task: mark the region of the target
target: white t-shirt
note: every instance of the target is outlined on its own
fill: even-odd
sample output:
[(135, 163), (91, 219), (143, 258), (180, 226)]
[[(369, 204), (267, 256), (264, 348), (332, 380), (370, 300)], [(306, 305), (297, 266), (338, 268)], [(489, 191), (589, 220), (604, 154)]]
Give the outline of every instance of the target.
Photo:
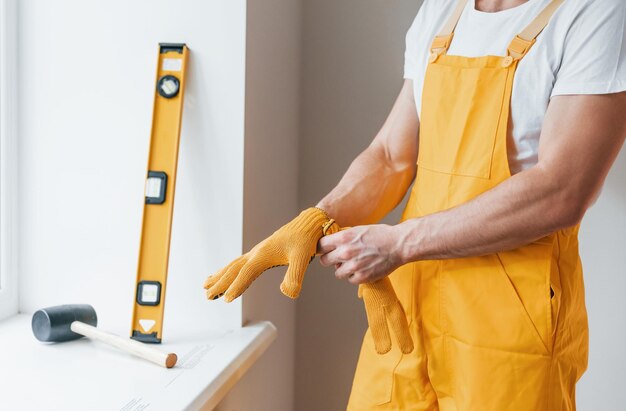
[[(512, 128), (508, 144), (509, 162), (513, 174), (537, 164), (539, 139), (544, 116), (551, 96), (571, 94), (601, 94), (614, 93), (626, 90), (626, 0), (566, 0), (556, 12), (529, 52), (519, 64), (514, 81), (511, 108)], [(489, 55), (505, 55), (510, 41), (534, 19), (550, 0), (530, 0), (517, 7), (494, 13), (481, 12), (475, 9), (475, 0), (469, 0), (455, 30), (455, 34), (448, 54), (475, 57)], [(405, 78), (413, 80), (416, 103), (420, 114), (423, 85), (430, 47), (432, 40), (447, 20), (458, 0), (425, 0), (406, 37)]]

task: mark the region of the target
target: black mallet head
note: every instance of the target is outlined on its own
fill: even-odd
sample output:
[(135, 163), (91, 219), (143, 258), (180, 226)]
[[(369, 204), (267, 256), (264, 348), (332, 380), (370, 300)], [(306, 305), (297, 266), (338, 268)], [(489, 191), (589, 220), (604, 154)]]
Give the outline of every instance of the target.
[(92, 306), (84, 304), (72, 304), (45, 308), (35, 312), (32, 318), (32, 329), (35, 336), (39, 341), (46, 342), (62, 342), (77, 339), (83, 336), (73, 332), (70, 327), (73, 321), (79, 321), (93, 326), (97, 326), (97, 318), (95, 310)]

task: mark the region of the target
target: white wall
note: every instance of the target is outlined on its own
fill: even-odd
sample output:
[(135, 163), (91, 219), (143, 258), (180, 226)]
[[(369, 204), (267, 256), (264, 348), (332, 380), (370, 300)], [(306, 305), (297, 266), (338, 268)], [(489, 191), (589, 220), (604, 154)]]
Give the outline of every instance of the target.
[(15, 0), (0, 0), (0, 227), (0, 320), (13, 315), (18, 312), (18, 287), (16, 242), (17, 242), (17, 161), (16, 157), (17, 135), (17, 87), (16, 83), (17, 73), (16, 57), (17, 53), (17, 26), (16, 22), (17, 6)]
[(626, 352), (623, 347), (626, 336), (626, 299), (623, 294), (626, 289), (626, 149), (623, 149), (606, 182), (600, 199), (587, 213), (582, 226), (580, 235), (581, 253), (585, 271), (585, 285), (590, 328), (590, 345), (589, 368), (578, 385), (578, 406), (581, 411), (608, 410), (616, 410), (623, 409), (626, 402), (626, 391), (623, 386), (626, 379)]
[(205, 277), (224, 263), (225, 256), (238, 255), (242, 249), (245, 50), (246, 1), (159, 0), (88, 2), (77, 0), (24, 0), (19, 3), (20, 221), (20, 310), (27, 313), (47, 305), (86, 302), (95, 306), (102, 326), (126, 334), (130, 327), (150, 129), (158, 42), (186, 42), (191, 50), (181, 142), (164, 329), (165, 341), (176, 323), (189, 327), (238, 327), (241, 321), (241, 301), (226, 306), (207, 302), (201, 285)]
[[(312, 206), (334, 186), (355, 156), (367, 146), (382, 124), (402, 84), (403, 68), (404, 38), (421, 2), (413, 0), (379, 1), (375, 0), (305, 0), (303, 12), (303, 57), (301, 111), (299, 200), (301, 208)], [(322, 269), (316, 260), (309, 268), (302, 295), (298, 301), (297, 316), (296, 411), (336, 411), (345, 409), (363, 333), (367, 327), (362, 302), (357, 297), (356, 287), (335, 280), (331, 270)], [(396, 215), (390, 221), (398, 220)]]

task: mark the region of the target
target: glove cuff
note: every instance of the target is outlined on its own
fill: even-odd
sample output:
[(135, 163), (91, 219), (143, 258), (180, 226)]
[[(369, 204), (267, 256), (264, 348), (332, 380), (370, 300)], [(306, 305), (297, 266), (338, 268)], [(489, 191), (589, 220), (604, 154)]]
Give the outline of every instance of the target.
[(315, 210), (317, 210), (323, 214), (327, 221), (323, 224), (322, 229), (323, 236), (333, 234), (341, 230), (339, 226), (334, 219), (330, 217), (326, 211), (318, 207), (314, 207)]
[(301, 212), (299, 216), (290, 223), (290, 224), (296, 231), (309, 233), (320, 238), (326, 235), (339, 231), (339, 227), (332, 218), (327, 215), (326, 212), (319, 208), (311, 207)]

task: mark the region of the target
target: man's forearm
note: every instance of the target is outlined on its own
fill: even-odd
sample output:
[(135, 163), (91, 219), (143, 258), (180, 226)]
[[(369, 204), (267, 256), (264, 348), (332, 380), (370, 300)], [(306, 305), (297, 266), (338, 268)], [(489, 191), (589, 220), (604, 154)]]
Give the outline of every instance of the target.
[(626, 123), (622, 111), (626, 104), (626, 92), (612, 95), (556, 96), (552, 98), (542, 128), (538, 164), (507, 179), (492, 189), (457, 207), (406, 221), (395, 226), (381, 225), (360, 226), (322, 238), (318, 245), (321, 264), (336, 267), (335, 275), (354, 284), (373, 282), (391, 273), (395, 268), (412, 261), (479, 256), (517, 248), (561, 229), (575, 225), (596, 197), (626, 138)]
[(575, 225), (580, 220), (587, 205), (586, 199), (567, 185), (563, 185), (539, 166), (513, 176), (493, 189), (462, 205), (448, 210), (423, 217), (409, 220), (397, 226), (402, 258), (406, 262), (431, 259), (442, 259), (484, 255), (516, 248), (541, 238), (560, 229)]
[(402, 200), (415, 175), (416, 167), (419, 122), (417, 116), (413, 94), (413, 86), (411, 80), (406, 80), (390, 113), (383, 126), (370, 146), (355, 159), (337, 186), (317, 204), (343, 226), (350, 226), (375, 223), (381, 219)]
[(608, 95), (572, 96), (557, 96), (552, 99), (545, 118), (541, 136), (539, 162), (536, 166), (511, 177), (493, 189), (458, 207), (419, 219), (411, 220), (397, 226), (402, 248), (402, 259), (409, 261), (483, 255), (515, 248), (529, 243), (553, 232), (576, 224), (597, 196), (609, 171), (619, 152), (626, 136), (626, 122), (623, 115), (623, 109), (626, 105), (626, 93)]
[(374, 147), (370, 147), (355, 159), (337, 186), (316, 205), (324, 210), (342, 226), (350, 226), (375, 223), (381, 219), (397, 205), (403, 198), (414, 177), (415, 167), (409, 166), (394, 168), (386, 160), (381, 152)]

